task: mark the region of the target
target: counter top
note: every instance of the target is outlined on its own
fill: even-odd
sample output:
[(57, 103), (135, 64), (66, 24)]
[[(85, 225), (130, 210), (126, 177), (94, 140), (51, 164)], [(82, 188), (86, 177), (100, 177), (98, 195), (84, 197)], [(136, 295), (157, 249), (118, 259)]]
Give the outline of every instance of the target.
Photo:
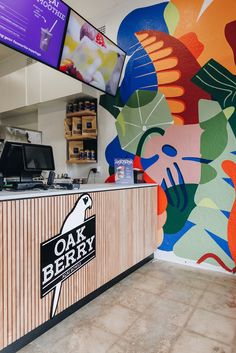
[(79, 189), (68, 190), (62, 189), (55, 189), (43, 190), (39, 189), (20, 191), (0, 191), (0, 201), (23, 199), (36, 198), (41, 197), (56, 196), (73, 194), (77, 194), (93, 192), (119, 190), (135, 188), (152, 187), (158, 186), (155, 184), (149, 184), (145, 183), (139, 184), (131, 184), (123, 185), (112, 183), (105, 183), (101, 184), (82, 184)]

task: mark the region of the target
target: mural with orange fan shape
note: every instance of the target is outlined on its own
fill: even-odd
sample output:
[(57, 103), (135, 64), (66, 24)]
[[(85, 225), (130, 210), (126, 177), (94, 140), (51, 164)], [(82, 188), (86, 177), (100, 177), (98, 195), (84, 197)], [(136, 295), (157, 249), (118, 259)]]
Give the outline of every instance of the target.
[(191, 82), (191, 78), (197, 73), (200, 68), (200, 66), (193, 54), (188, 50), (182, 42), (166, 33), (158, 31), (147, 30), (147, 31), (136, 32), (136, 36), (140, 43), (147, 53), (152, 61), (156, 71), (158, 82), (158, 90), (164, 94), (170, 108), (175, 124), (181, 125), (188, 124), (194, 124), (198, 123), (198, 103), (200, 99), (210, 99), (211, 96)]

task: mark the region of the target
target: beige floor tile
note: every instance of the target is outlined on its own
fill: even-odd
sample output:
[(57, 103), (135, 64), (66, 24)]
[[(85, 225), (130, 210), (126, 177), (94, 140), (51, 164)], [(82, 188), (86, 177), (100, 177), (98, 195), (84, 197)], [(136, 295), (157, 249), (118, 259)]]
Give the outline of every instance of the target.
[(184, 331), (178, 339), (176, 343), (174, 345), (171, 351), (171, 353), (231, 353), (231, 349), (230, 347), (220, 343), (208, 338), (203, 337), (194, 333)]
[(196, 310), (186, 326), (190, 330), (208, 337), (222, 342), (226, 344), (232, 344), (236, 331), (236, 320), (229, 318), (213, 313), (200, 309), (196, 309)]
[(211, 275), (211, 280), (212, 282), (220, 284), (226, 286), (232, 285), (235, 289), (236, 285), (236, 274), (231, 274), (225, 273), (213, 272), (212, 270)]
[(160, 319), (153, 320), (140, 317), (129, 329), (129, 330), (124, 333), (123, 337), (125, 341), (122, 341), (119, 343), (122, 348), (127, 350), (132, 348), (135, 353), (147, 352), (150, 353), (165, 353), (169, 352), (171, 345), (173, 341), (178, 335), (180, 330), (177, 326), (168, 324), (164, 321), (158, 320)]
[(147, 318), (152, 320), (161, 321), (165, 325), (171, 325), (171, 324), (182, 327), (186, 324), (187, 321), (194, 309), (194, 308), (188, 305), (174, 301), (164, 298), (157, 298), (155, 302), (144, 311), (143, 316)]
[(177, 273), (174, 279), (175, 282), (181, 285), (185, 285), (202, 290), (204, 290), (208, 287), (209, 283), (210, 282), (204, 279), (200, 278), (199, 278), (196, 276), (190, 276), (192, 275), (188, 273), (181, 274), (183, 273)]
[(132, 310), (134, 310), (138, 312), (143, 312), (146, 308), (154, 303), (158, 297), (158, 295), (150, 293), (146, 291), (142, 290), (132, 287), (121, 285), (120, 285), (113, 294), (113, 298), (114, 302), (118, 303)]
[(142, 275), (140, 275), (141, 277), (134, 279), (136, 280), (132, 282), (131, 286), (137, 289), (143, 290), (149, 292), (153, 294), (159, 294), (165, 290), (168, 286), (170, 282), (168, 279), (168, 278), (163, 279), (157, 278), (152, 277), (146, 274)]
[(162, 294), (162, 297), (181, 302), (185, 304), (191, 305), (193, 306), (198, 302), (200, 298), (203, 293), (203, 290), (191, 287), (187, 285), (180, 283), (172, 282), (168, 287)]
[(106, 310), (100, 315), (96, 318), (94, 320), (94, 325), (110, 332), (117, 335), (122, 335), (133, 323), (137, 319), (139, 315), (136, 312), (122, 306), (118, 304), (114, 304), (113, 306)]
[(130, 345), (127, 341), (125, 344), (123, 339), (122, 341), (119, 345), (119, 342), (114, 344), (113, 346), (108, 349), (106, 353), (138, 353), (136, 352), (135, 352), (134, 348), (130, 347)]
[(135, 271), (135, 272), (131, 274), (125, 278), (121, 281), (119, 283), (123, 285), (125, 285), (132, 286), (135, 282), (144, 278), (145, 274), (146, 273), (142, 273)]
[(93, 323), (95, 319), (104, 313), (104, 310), (110, 306), (106, 305), (97, 298), (92, 301), (80, 309), (70, 316), (69, 316), (67, 320), (68, 320), (70, 324), (70, 328), (79, 327), (82, 323), (85, 324), (89, 324)]
[(120, 343), (116, 344), (110, 348), (108, 349), (106, 353), (167, 353), (168, 351), (165, 346), (159, 347), (158, 345), (154, 345), (153, 347), (150, 346), (146, 349), (139, 345), (135, 343), (131, 343), (124, 340), (123, 339)]
[(22, 353), (47, 353), (47, 351), (45, 350), (43, 350), (37, 346), (35, 345), (37, 344), (31, 343), (29, 344), (17, 352)]
[(155, 267), (153, 263), (148, 265), (142, 266), (145, 268), (146, 266), (145, 273), (145, 274), (156, 278), (163, 279), (169, 282), (173, 283), (173, 282), (190, 286), (199, 289), (205, 289), (208, 287), (209, 283), (208, 277), (204, 278), (201, 278), (201, 274), (197, 271), (194, 269), (181, 265), (177, 265), (177, 269), (176, 267), (175, 269), (173, 264), (169, 265), (167, 269), (164, 266), (165, 270), (164, 272), (163, 270), (158, 268), (158, 263), (155, 263)]
[(77, 352), (86, 353), (105, 353), (110, 346), (112, 346), (117, 339), (117, 336), (103, 330), (103, 329), (90, 325), (82, 325), (77, 331), (75, 330), (71, 331), (71, 333), (63, 336), (56, 341), (51, 334), (50, 339), (46, 339), (42, 338), (37, 344), (39, 348), (41, 348), (43, 352), (48, 353), (73, 353)]
[(223, 284), (211, 282), (212, 283), (209, 283), (207, 290), (208, 291), (219, 294), (223, 295), (227, 294), (232, 295), (236, 292), (236, 281), (235, 284), (230, 281)]
[(218, 294), (211, 292), (205, 292), (203, 296), (198, 305), (198, 307), (217, 313), (223, 315), (236, 319), (236, 291), (231, 290), (233, 291), (229, 295), (229, 291), (224, 294)]

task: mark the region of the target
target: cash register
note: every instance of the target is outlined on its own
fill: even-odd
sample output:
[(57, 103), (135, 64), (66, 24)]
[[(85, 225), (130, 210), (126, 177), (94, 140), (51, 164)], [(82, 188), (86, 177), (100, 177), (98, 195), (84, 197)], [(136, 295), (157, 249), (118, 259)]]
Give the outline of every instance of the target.
[(6, 141), (4, 145), (2, 153), (0, 159), (0, 172), (7, 181), (7, 188), (14, 190), (28, 190), (37, 188), (44, 189), (47, 187), (41, 180), (35, 180), (41, 176), (42, 171), (50, 171), (55, 170), (55, 168), (52, 147), (45, 145), (31, 144), (15, 142)]

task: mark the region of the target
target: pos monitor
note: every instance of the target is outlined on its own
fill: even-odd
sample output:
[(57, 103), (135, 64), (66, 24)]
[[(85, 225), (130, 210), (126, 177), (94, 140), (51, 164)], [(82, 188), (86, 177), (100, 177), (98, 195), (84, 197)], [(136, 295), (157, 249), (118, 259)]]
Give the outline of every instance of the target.
[(0, 171), (4, 177), (9, 178), (18, 178), (20, 182), (27, 181), (32, 181), (34, 177), (39, 177), (43, 170), (55, 170), (53, 155), (52, 147), (51, 146), (32, 144), (27, 144), (15, 142), (5, 142), (3, 150), (0, 159)]

